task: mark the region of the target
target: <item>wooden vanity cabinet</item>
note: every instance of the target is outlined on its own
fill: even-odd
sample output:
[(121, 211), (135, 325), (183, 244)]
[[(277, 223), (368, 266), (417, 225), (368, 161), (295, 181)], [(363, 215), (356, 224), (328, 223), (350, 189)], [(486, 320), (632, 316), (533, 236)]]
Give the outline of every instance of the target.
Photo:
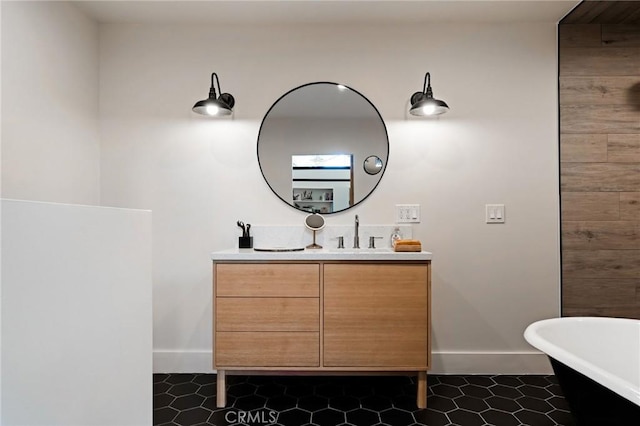
[(418, 374), (417, 407), (426, 408), (426, 373), (430, 366), (430, 261), (410, 261), (370, 262), (364, 261), (270, 262), (214, 261), (214, 347), (213, 366), (218, 372), (217, 406), (226, 406), (226, 374), (270, 372), (296, 372), (308, 374), (336, 374), (390, 372)]

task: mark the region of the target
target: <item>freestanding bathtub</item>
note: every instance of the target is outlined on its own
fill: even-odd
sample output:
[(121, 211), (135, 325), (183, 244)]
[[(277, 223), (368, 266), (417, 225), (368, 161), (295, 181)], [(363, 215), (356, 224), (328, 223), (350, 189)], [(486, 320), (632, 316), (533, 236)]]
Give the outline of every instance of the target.
[(640, 425), (640, 320), (598, 317), (564, 317), (538, 321), (528, 326), (524, 334), (525, 339), (533, 346), (548, 355), (552, 366), (577, 425), (620, 426)]

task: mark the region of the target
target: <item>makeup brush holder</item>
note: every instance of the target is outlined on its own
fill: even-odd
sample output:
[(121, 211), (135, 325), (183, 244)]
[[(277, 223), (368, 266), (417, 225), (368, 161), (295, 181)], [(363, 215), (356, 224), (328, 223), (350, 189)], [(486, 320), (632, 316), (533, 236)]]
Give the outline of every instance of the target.
[(238, 246), (240, 248), (253, 248), (253, 237), (239, 237), (239, 241)]

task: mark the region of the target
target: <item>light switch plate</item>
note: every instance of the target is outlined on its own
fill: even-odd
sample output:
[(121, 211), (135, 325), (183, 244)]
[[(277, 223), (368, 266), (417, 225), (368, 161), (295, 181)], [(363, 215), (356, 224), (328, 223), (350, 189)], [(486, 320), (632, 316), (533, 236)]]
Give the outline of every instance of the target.
[(396, 223), (420, 223), (420, 204), (396, 204)]
[(486, 223), (505, 223), (505, 204), (486, 204), (485, 207)]

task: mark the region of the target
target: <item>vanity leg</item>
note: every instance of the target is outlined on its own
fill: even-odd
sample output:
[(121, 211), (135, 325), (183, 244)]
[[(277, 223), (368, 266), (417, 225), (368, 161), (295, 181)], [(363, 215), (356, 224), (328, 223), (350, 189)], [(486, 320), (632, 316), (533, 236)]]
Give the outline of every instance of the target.
[(216, 406), (219, 408), (224, 408), (226, 405), (226, 372), (223, 370), (217, 370), (217, 397)]
[(418, 372), (417, 395), (417, 408), (423, 409), (427, 407), (427, 372), (425, 371)]

